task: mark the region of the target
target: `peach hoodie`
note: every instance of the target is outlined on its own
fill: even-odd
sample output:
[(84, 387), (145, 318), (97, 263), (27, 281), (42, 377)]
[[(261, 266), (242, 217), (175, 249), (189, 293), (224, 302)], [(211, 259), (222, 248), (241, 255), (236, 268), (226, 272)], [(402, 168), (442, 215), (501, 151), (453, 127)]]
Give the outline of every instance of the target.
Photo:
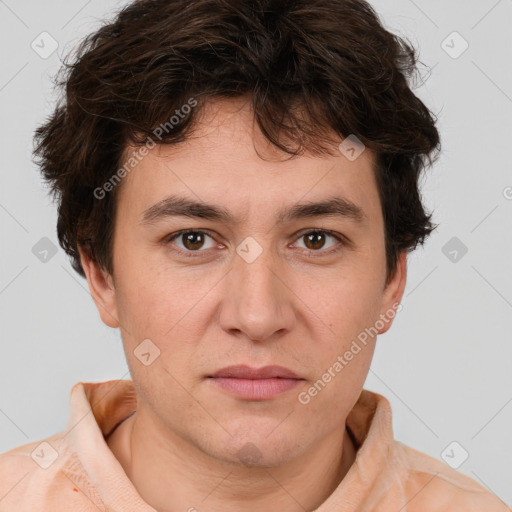
[[(14, 449), (0, 455), (0, 512), (55, 512), (64, 511), (85, 512), (156, 512), (140, 496), (106, 443), (105, 438), (136, 409), (136, 394), (132, 380), (114, 380), (101, 383), (77, 383), (71, 390), (69, 422), (64, 432)], [(390, 404), (383, 396), (363, 389), (359, 399), (347, 419), (347, 425), (357, 440), (358, 448), (356, 460), (337, 488), (315, 512), (511, 512), (504, 503), (473, 480), (454, 470), (442, 462), (406, 446), (394, 440)]]

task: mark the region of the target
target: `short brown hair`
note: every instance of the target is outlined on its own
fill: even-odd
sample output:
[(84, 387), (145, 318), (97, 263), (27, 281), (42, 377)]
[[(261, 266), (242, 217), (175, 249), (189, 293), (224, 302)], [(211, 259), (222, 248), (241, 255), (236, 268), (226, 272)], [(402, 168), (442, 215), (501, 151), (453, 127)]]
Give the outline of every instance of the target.
[(400, 252), (415, 249), (436, 227), (422, 205), (418, 182), (422, 169), (436, 160), (441, 145), (433, 114), (411, 90), (407, 81), (417, 72), (418, 58), (414, 46), (385, 29), (371, 6), (363, 0), (147, 0), (137, 0), (118, 12), (114, 20), (82, 40), (71, 63), (65, 62), (55, 83), (65, 92), (49, 119), (36, 130), (34, 155), (58, 205), (57, 233), (61, 247), (71, 256), (73, 268), (84, 277), (77, 246), (81, 246), (103, 268), (113, 274), (112, 247), (117, 188), (99, 200), (94, 192), (112, 177), (119, 168), (127, 143), (143, 144), (193, 96), (198, 105), (162, 135), (159, 143), (172, 144), (185, 140), (202, 106), (211, 99), (250, 96), (256, 121), (266, 138), (292, 157), (307, 150), (315, 154), (331, 153), (332, 132), (343, 137), (354, 135), (378, 155), (375, 169), (385, 226), (387, 277), (392, 278)]

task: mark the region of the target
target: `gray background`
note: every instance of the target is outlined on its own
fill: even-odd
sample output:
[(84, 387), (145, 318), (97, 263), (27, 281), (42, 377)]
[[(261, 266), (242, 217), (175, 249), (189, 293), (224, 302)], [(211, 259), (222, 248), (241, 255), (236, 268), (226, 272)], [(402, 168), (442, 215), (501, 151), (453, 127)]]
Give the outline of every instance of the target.
[[(420, 49), (420, 60), (428, 66), (421, 69), (426, 82), (415, 91), (438, 117), (444, 152), (438, 162), (426, 174), (423, 184), (424, 201), (440, 226), (428, 240), (426, 247), (410, 255), (408, 281), (402, 305), (391, 330), (380, 338), (365, 388), (384, 394), (392, 403), (396, 439), (440, 459), (446, 447), (456, 440), (458, 444), (449, 454), (456, 462), (466, 449), (470, 456), (458, 469), (480, 482), (507, 503), (512, 502), (512, 428), (512, 266), (512, 169), (509, 156), (512, 131), (511, 0), (445, 1), (378, 0), (372, 2), (388, 29), (408, 38)], [(41, 262), (41, 241), (45, 236), (57, 247), (55, 210), (30, 159), (33, 130), (52, 109), (55, 99), (49, 78), (57, 72), (60, 59), (86, 34), (98, 27), (102, 19), (127, 2), (90, 0), (48, 1), (0, 0), (0, 52), (1, 166), (0, 215), (1, 236), (0, 277), (1, 352), (0, 363), (0, 452), (46, 437), (66, 428), (70, 389), (76, 382), (130, 378), (118, 332), (102, 325), (84, 280), (75, 274), (61, 249)], [(43, 52), (40, 33), (47, 31), (58, 43), (58, 50), (44, 59), (30, 47), (34, 40)], [(460, 55), (464, 42), (452, 32), (456, 30), (470, 47)], [(50, 39), (45, 39), (44, 49), (51, 50)]]

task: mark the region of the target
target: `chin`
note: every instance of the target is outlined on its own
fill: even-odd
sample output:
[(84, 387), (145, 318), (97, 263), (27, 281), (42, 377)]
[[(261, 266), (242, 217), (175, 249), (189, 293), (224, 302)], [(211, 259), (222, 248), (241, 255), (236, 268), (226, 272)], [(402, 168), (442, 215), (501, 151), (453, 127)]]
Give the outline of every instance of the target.
[(229, 428), (225, 429), (234, 435), (226, 435), (215, 447), (210, 443), (208, 447), (208, 453), (216, 458), (241, 467), (275, 467), (280, 466), (294, 459), (304, 451), (304, 447), (298, 442), (294, 442), (293, 438), (289, 432), (283, 429), (280, 433), (276, 431), (281, 427), (276, 427), (277, 423), (273, 422), (272, 426), (268, 428), (269, 422), (267, 421), (264, 429), (257, 431), (252, 424), (250, 431), (238, 431), (234, 434)]

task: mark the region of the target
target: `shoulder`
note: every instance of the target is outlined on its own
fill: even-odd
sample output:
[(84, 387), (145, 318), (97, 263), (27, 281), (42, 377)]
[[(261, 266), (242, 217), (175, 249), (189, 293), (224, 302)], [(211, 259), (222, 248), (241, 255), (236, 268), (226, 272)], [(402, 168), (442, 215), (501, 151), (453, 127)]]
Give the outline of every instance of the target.
[(73, 476), (80, 473), (80, 469), (69, 453), (63, 434), (59, 433), (45, 439), (29, 443), (0, 454), (0, 512), (44, 510), (48, 507), (52, 507), (68, 504), (77, 504), (85, 497), (74, 484)]
[(440, 512), (479, 512), (483, 511), (490, 512), (511, 512), (511, 510), (505, 503), (475, 480), (464, 474), (457, 471), (439, 460), (396, 441), (395, 446), (404, 466), (407, 472), (407, 481), (403, 484), (406, 488), (406, 494), (410, 500), (410, 511), (413, 512), (426, 510)]

